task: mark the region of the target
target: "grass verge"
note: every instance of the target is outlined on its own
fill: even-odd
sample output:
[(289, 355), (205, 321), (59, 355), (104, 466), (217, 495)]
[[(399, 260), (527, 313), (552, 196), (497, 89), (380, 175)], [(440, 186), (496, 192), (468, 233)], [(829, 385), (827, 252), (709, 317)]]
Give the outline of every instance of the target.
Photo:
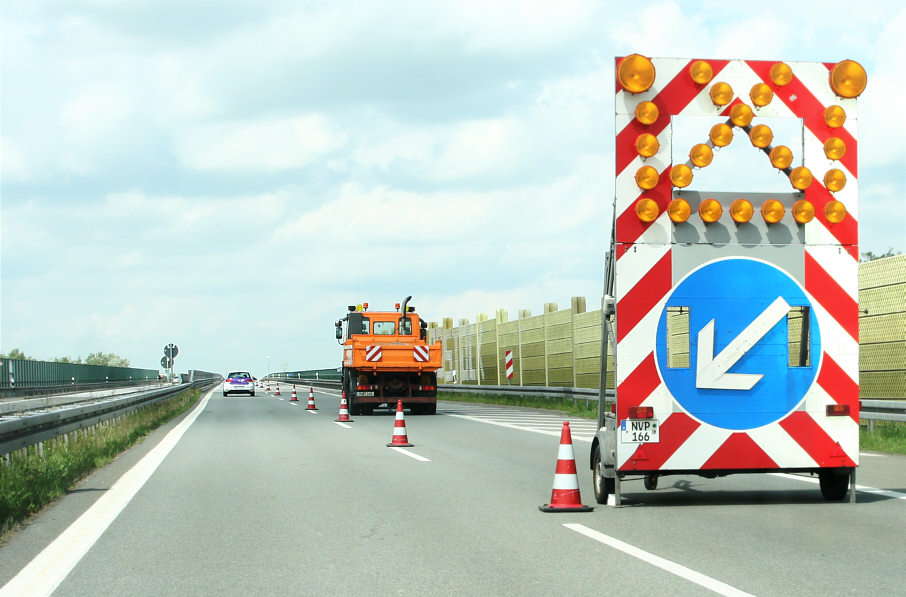
[[(597, 405), (593, 402), (588, 406), (583, 399), (575, 403), (570, 399), (550, 399), (528, 396), (519, 396), (438, 392), (438, 399), (459, 402), (494, 404), (537, 408), (563, 412), (576, 417), (593, 419), (597, 419)], [(898, 423), (877, 421), (872, 432), (863, 426), (860, 430), (860, 450), (906, 455), (906, 425)]]
[(876, 421), (874, 425), (874, 431), (869, 431), (864, 426), (860, 430), (860, 447), (862, 450), (888, 453), (906, 455), (906, 424), (882, 421)]
[(597, 419), (597, 404), (594, 400), (588, 403), (582, 399), (575, 400), (562, 398), (546, 398), (530, 396), (522, 396), (477, 394), (439, 391), (437, 399), (458, 402), (483, 403), (535, 408), (561, 412), (581, 418)]
[(11, 453), (9, 466), (0, 462), (0, 540), (11, 529), (63, 494), (78, 481), (97, 469), (104, 466), (125, 450), (132, 446), (154, 429), (180, 415), (196, 404), (201, 394), (199, 389), (190, 389), (165, 400), (132, 413), (115, 423), (98, 427), (91, 433), (69, 433), (67, 442), (61, 438), (43, 443), (43, 456), (38, 453), (37, 446), (31, 446), (25, 452)]

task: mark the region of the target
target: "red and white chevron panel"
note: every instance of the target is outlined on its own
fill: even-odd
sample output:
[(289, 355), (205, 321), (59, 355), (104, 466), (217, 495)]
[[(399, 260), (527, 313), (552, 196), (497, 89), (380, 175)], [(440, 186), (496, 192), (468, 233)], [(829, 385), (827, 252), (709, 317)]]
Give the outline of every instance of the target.
[(415, 345), (413, 348), (413, 355), (416, 362), (429, 362), (429, 347), (426, 345)]
[(368, 362), (378, 362), (382, 360), (382, 347), (379, 345), (370, 345), (366, 347), (365, 360)]
[(514, 365), (513, 354), (511, 350), (505, 350), (505, 374), (508, 379), (512, 379), (514, 376)]
[[(859, 404), (858, 373), (858, 281), (857, 100), (837, 97), (828, 82), (833, 63), (789, 62), (793, 77), (787, 85), (776, 85), (769, 74), (776, 61), (708, 60), (714, 75), (708, 83), (695, 83), (689, 71), (695, 59), (652, 58), (656, 74), (652, 87), (637, 95), (624, 90), (617, 80), (616, 105), (615, 258), (617, 421), (628, 419), (630, 407), (651, 406), (660, 425), (659, 442), (636, 444), (618, 442), (617, 468), (626, 471), (730, 469), (779, 469), (858, 466), (858, 436)], [(813, 172), (814, 180), (802, 195), (816, 207), (814, 220), (798, 225), (788, 212), (782, 221), (805, 239), (795, 248), (780, 245), (769, 247), (777, 256), (771, 263), (794, 278), (811, 300), (820, 331), (821, 354), (810, 356), (818, 364), (815, 379), (796, 408), (774, 422), (756, 428), (736, 430), (717, 427), (691, 415), (672, 395), (658, 367), (656, 353), (658, 326), (668, 296), (693, 269), (709, 259), (739, 257), (771, 261), (770, 252), (761, 251), (754, 258), (745, 244), (718, 247), (676, 243), (667, 207), (675, 195), (669, 172), (674, 164), (691, 164), (685, 147), (672, 154), (672, 117), (706, 117), (700, 143), (708, 143), (710, 125), (727, 119), (734, 104), (747, 103), (754, 113), (753, 126), (763, 117), (795, 119), (802, 121), (802, 146), (791, 147), (796, 158)], [(636, 138), (644, 132), (657, 136), (660, 150), (652, 157), (642, 158), (636, 150)], [(730, 84), (735, 98), (725, 106), (715, 106), (708, 92), (718, 81)], [(641, 166), (653, 166), (660, 176), (654, 189), (642, 190), (634, 177)], [(831, 168), (841, 169), (848, 181), (843, 189), (832, 194), (823, 184), (824, 174)], [(767, 106), (755, 107), (748, 91), (760, 82), (769, 86), (775, 95)], [(636, 214), (636, 205), (643, 197), (656, 201), (660, 215), (648, 224)], [(660, 114), (652, 124), (641, 124), (634, 112), (641, 101), (654, 102)], [(823, 144), (832, 136), (844, 140), (847, 152), (837, 161), (826, 157)], [(845, 125), (833, 129), (824, 121), (825, 108), (840, 105), (846, 112)], [(834, 199), (846, 205), (846, 218), (840, 223), (828, 222), (824, 209)], [(826, 416), (827, 405), (848, 405), (850, 416)], [(744, 143), (754, 151), (745, 132), (735, 126), (733, 144)], [(764, 154), (769, 175), (778, 175)], [(714, 163), (720, 162), (720, 152), (715, 150)]]

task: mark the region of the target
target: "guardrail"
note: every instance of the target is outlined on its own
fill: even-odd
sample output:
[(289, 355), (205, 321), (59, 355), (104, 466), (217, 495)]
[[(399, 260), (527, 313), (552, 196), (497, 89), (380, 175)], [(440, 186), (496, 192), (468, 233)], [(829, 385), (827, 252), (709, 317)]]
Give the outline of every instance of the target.
[(171, 397), (185, 390), (197, 387), (203, 388), (211, 385), (211, 380), (201, 380), (191, 383), (178, 385), (85, 405), (63, 408), (0, 420), (0, 456), (62, 435), (76, 430), (86, 428)]
[[(548, 398), (562, 398), (585, 401), (587, 406), (599, 399), (599, 390), (586, 388), (535, 386), (448, 384), (447, 384), (438, 384), (438, 391), (457, 393), (485, 394), (509, 396), (532, 396)], [(860, 413), (860, 420), (868, 422), (869, 431), (873, 431), (875, 421), (886, 421), (906, 423), (906, 401), (883, 399), (861, 400)], [(316, 385), (334, 388), (340, 387), (342, 382), (317, 379), (297, 379), (297, 383)], [(615, 396), (614, 389), (606, 389), (606, 400), (612, 400)]]

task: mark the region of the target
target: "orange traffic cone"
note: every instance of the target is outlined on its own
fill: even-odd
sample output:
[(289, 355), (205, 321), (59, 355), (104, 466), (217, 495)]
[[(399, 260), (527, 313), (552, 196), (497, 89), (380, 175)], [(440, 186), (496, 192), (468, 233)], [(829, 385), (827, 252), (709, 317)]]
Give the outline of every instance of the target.
[(389, 447), (411, 447), (414, 445), (409, 442), (405, 424), (402, 400), (398, 400), (395, 420), (393, 434), (391, 443), (386, 444)]
[(279, 383), (276, 384), (276, 389), (275, 396), (281, 396)]
[(270, 388), (269, 381), (268, 379), (266, 383), (267, 383), (266, 390), (268, 392), (270, 392)]
[(570, 430), (568, 422), (564, 422), (562, 430), (551, 498), (551, 503), (539, 506), (539, 510), (546, 512), (588, 512), (594, 509), (581, 503), (579, 486)]
[(295, 385), (293, 385), (291, 397), (290, 401), (298, 401)]
[(346, 392), (345, 394), (345, 390), (342, 394), (339, 415), (335, 422), (353, 422), (349, 417), (349, 413), (347, 407)]
[(309, 396), (306, 410), (313, 410), (311, 411), (317, 410), (314, 399), (313, 390), (313, 388), (310, 388), (310, 392)]

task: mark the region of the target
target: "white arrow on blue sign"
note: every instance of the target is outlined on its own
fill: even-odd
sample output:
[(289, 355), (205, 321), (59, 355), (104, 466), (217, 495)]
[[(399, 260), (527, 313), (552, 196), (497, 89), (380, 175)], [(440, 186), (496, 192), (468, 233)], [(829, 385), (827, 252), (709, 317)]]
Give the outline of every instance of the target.
[[(780, 420), (800, 403), (816, 377), (821, 346), (817, 319), (807, 294), (795, 279), (775, 265), (754, 259), (730, 258), (710, 262), (691, 272), (671, 291), (659, 319), (655, 355), (659, 372), (670, 393), (683, 409), (700, 421), (725, 429), (744, 430), (756, 428)], [(667, 308), (680, 306), (689, 308), (689, 367), (667, 367)], [(788, 329), (785, 323), (791, 306), (808, 307), (811, 362), (804, 366), (790, 366)]]

